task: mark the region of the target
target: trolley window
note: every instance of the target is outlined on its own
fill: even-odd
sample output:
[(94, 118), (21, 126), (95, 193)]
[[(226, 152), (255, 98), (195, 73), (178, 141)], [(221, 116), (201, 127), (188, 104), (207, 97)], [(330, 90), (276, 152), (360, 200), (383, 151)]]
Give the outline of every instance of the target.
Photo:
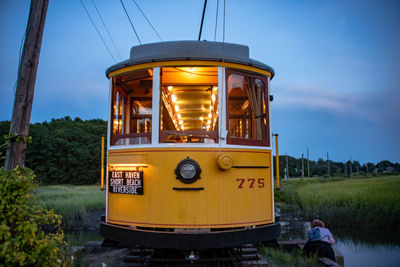
[(160, 143), (218, 143), (218, 71), (217, 67), (167, 67), (161, 69), (160, 108)]
[(268, 127), (269, 123), (268, 118), (268, 102), (266, 101), (267, 91), (266, 85), (267, 81), (265, 77), (241, 73), (230, 70), (227, 70), (226, 74), (227, 80), (227, 107), (228, 112), (227, 117), (227, 125), (228, 131), (227, 144), (269, 146), (269, 131)]
[(152, 69), (147, 69), (129, 73), (119, 76), (113, 78), (112, 90), (111, 139), (111, 145), (123, 145), (146, 144), (151, 143), (152, 100)]

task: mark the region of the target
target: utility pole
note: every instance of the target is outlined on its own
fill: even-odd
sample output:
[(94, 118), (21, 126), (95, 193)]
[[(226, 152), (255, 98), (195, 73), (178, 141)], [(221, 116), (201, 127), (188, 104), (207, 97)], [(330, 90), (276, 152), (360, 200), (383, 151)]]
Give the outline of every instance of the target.
[(352, 161), (350, 156), (350, 169), (349, 167), (350, 178), (352, 178)]
[(308, 174), (308, 178), (310, 178), (310, 173), (309, 158), (309, 150), (307, 147), (307, 162)]
[(25, 162), (25, 154), (31, 114), (34, 90), (41, 47), (43, 33), (48, 5), (49, 0), (31, 0), (30, 13), (29, 12), (28, 24), (26, 29), (24, 45), (21, 59), (19, 63), (17, 85), (16, 89), (12, 116), (10, 128), (10, 142), (6, 154), (5, 169), (11, 170), (18, 166), (24, 166)]
[(327, 169), (328, 173), (328, 177), (330, 177), (330, 163), (329, 158), (329, 154), (327, 151), (327, 167), (328, 171)]
[(345, 173), (344, 174), (346, 178), (347, 176), (347, 162), (345, 162)]
[(304, 178), (304, 153), (302, 153), (302, 178)]
[(286, 163), (287, 177), (289, 180), (289, 175), (288, 160), (288, 155), (286, 151)]

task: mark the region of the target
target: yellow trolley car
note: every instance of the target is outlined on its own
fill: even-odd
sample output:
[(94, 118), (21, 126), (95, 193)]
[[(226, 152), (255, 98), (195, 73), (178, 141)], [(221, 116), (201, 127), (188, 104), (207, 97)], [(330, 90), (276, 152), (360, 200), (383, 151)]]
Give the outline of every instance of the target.
[(99, 231), (105, 239), (129, 245), (157, 248), (199, 249), (232, 247), (271, 240), (280, 235), (280, 225), (274, 221), (272, 157), (268, 87), (275, 71), (267, 65), (249, 58), (248, 46), (227, 43), (200, 41), (175, 41), (148, 44), (132, 47), (130, 59), (109, 67), (105, 73), (110, 80), (110, 103), (107, 148), (106, 216)]

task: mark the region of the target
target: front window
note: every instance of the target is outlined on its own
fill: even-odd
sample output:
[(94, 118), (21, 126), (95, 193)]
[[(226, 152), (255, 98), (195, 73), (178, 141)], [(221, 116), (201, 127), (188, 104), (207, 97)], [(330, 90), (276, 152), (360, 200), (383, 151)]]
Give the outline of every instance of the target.
[(112, 90), (111, 139), (111, 145), (122, 145), (143, 144), (147, 144), (151, 143), (152, 105), (152, 78), (153, 74), (152, 69), (146, 69), (125, 74), (113, 78)]
[(269, 145), (268, 130), (268, 108), (266, 100), (267, 93), (266, 86), (267, 82), (266, 78), (227, 70), (227, 98), (228, 107), (227, 122), (228, 134), (227, 143), (230, 144), (253, 145)]
[(218, 71), (217, 67), (166, 67), (161, 69), (160, 104), (160, 133), (159, 137), (161, 143), (218, 143)]

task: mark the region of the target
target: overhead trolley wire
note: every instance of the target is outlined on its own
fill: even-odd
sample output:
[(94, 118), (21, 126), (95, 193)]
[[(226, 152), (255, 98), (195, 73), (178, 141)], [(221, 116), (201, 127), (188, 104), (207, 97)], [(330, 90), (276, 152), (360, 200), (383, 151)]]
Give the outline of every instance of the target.
[(90, 20), (95, 28), (98, 34), (103, 42), (104, 45), (112, 58), (113, 58), (114, 62), (116, 62), (116, 60), (112, 54), (104, 39), (101, 34), (94, 22), (85, 6), (82, 1), (83, 0), (79, 0), (83, 7)]
[(125, 5), (124, 5), (122, 0), (120, 0), (121, 4), (122, 5), (125, 12), (131, 25), (134, 32), (140, 44), (142, 44), (138, 35), (129, 16), (129, 15), (125, 7)]
[(135, 0), (133, 0), (133, 1), (139, 10), (145, 18), (153, 30), (161, 41), (163, 41), (163, 40), (152, 24), (144, 13)]
[(215, 30), (214, 37), (214, 41), (216, 41), (217, 28), (218, 20), (218, 14), (219, 4), (219, 0), (217, 0), (216, 16), (215, 23)]
[(207, 0), (205, 0), (203, 10), (201, 22), (199, 34), (198, 40), (200, 41), (201, 37), (202, 30), (204, 19), (205, 12), (207, 3)]
[(95, 8), (97, 13), (99, 16), (106, 31), (113, 45), (113, 46), (117, 53), (120, 59), (122, 59), (121, 55), (120, 55), (119, 51), (116, 46), (107, 27), (95, 3), (94, 0), (92, 0), (92, 2)]
[(225, 38), (225, 28), (226, 12), (226, 0), (224, 0), (223, 5), (224, 3), (223, 16), (223, 34), (222, 51), (222, 62), (224, 65), (224, 54)]

